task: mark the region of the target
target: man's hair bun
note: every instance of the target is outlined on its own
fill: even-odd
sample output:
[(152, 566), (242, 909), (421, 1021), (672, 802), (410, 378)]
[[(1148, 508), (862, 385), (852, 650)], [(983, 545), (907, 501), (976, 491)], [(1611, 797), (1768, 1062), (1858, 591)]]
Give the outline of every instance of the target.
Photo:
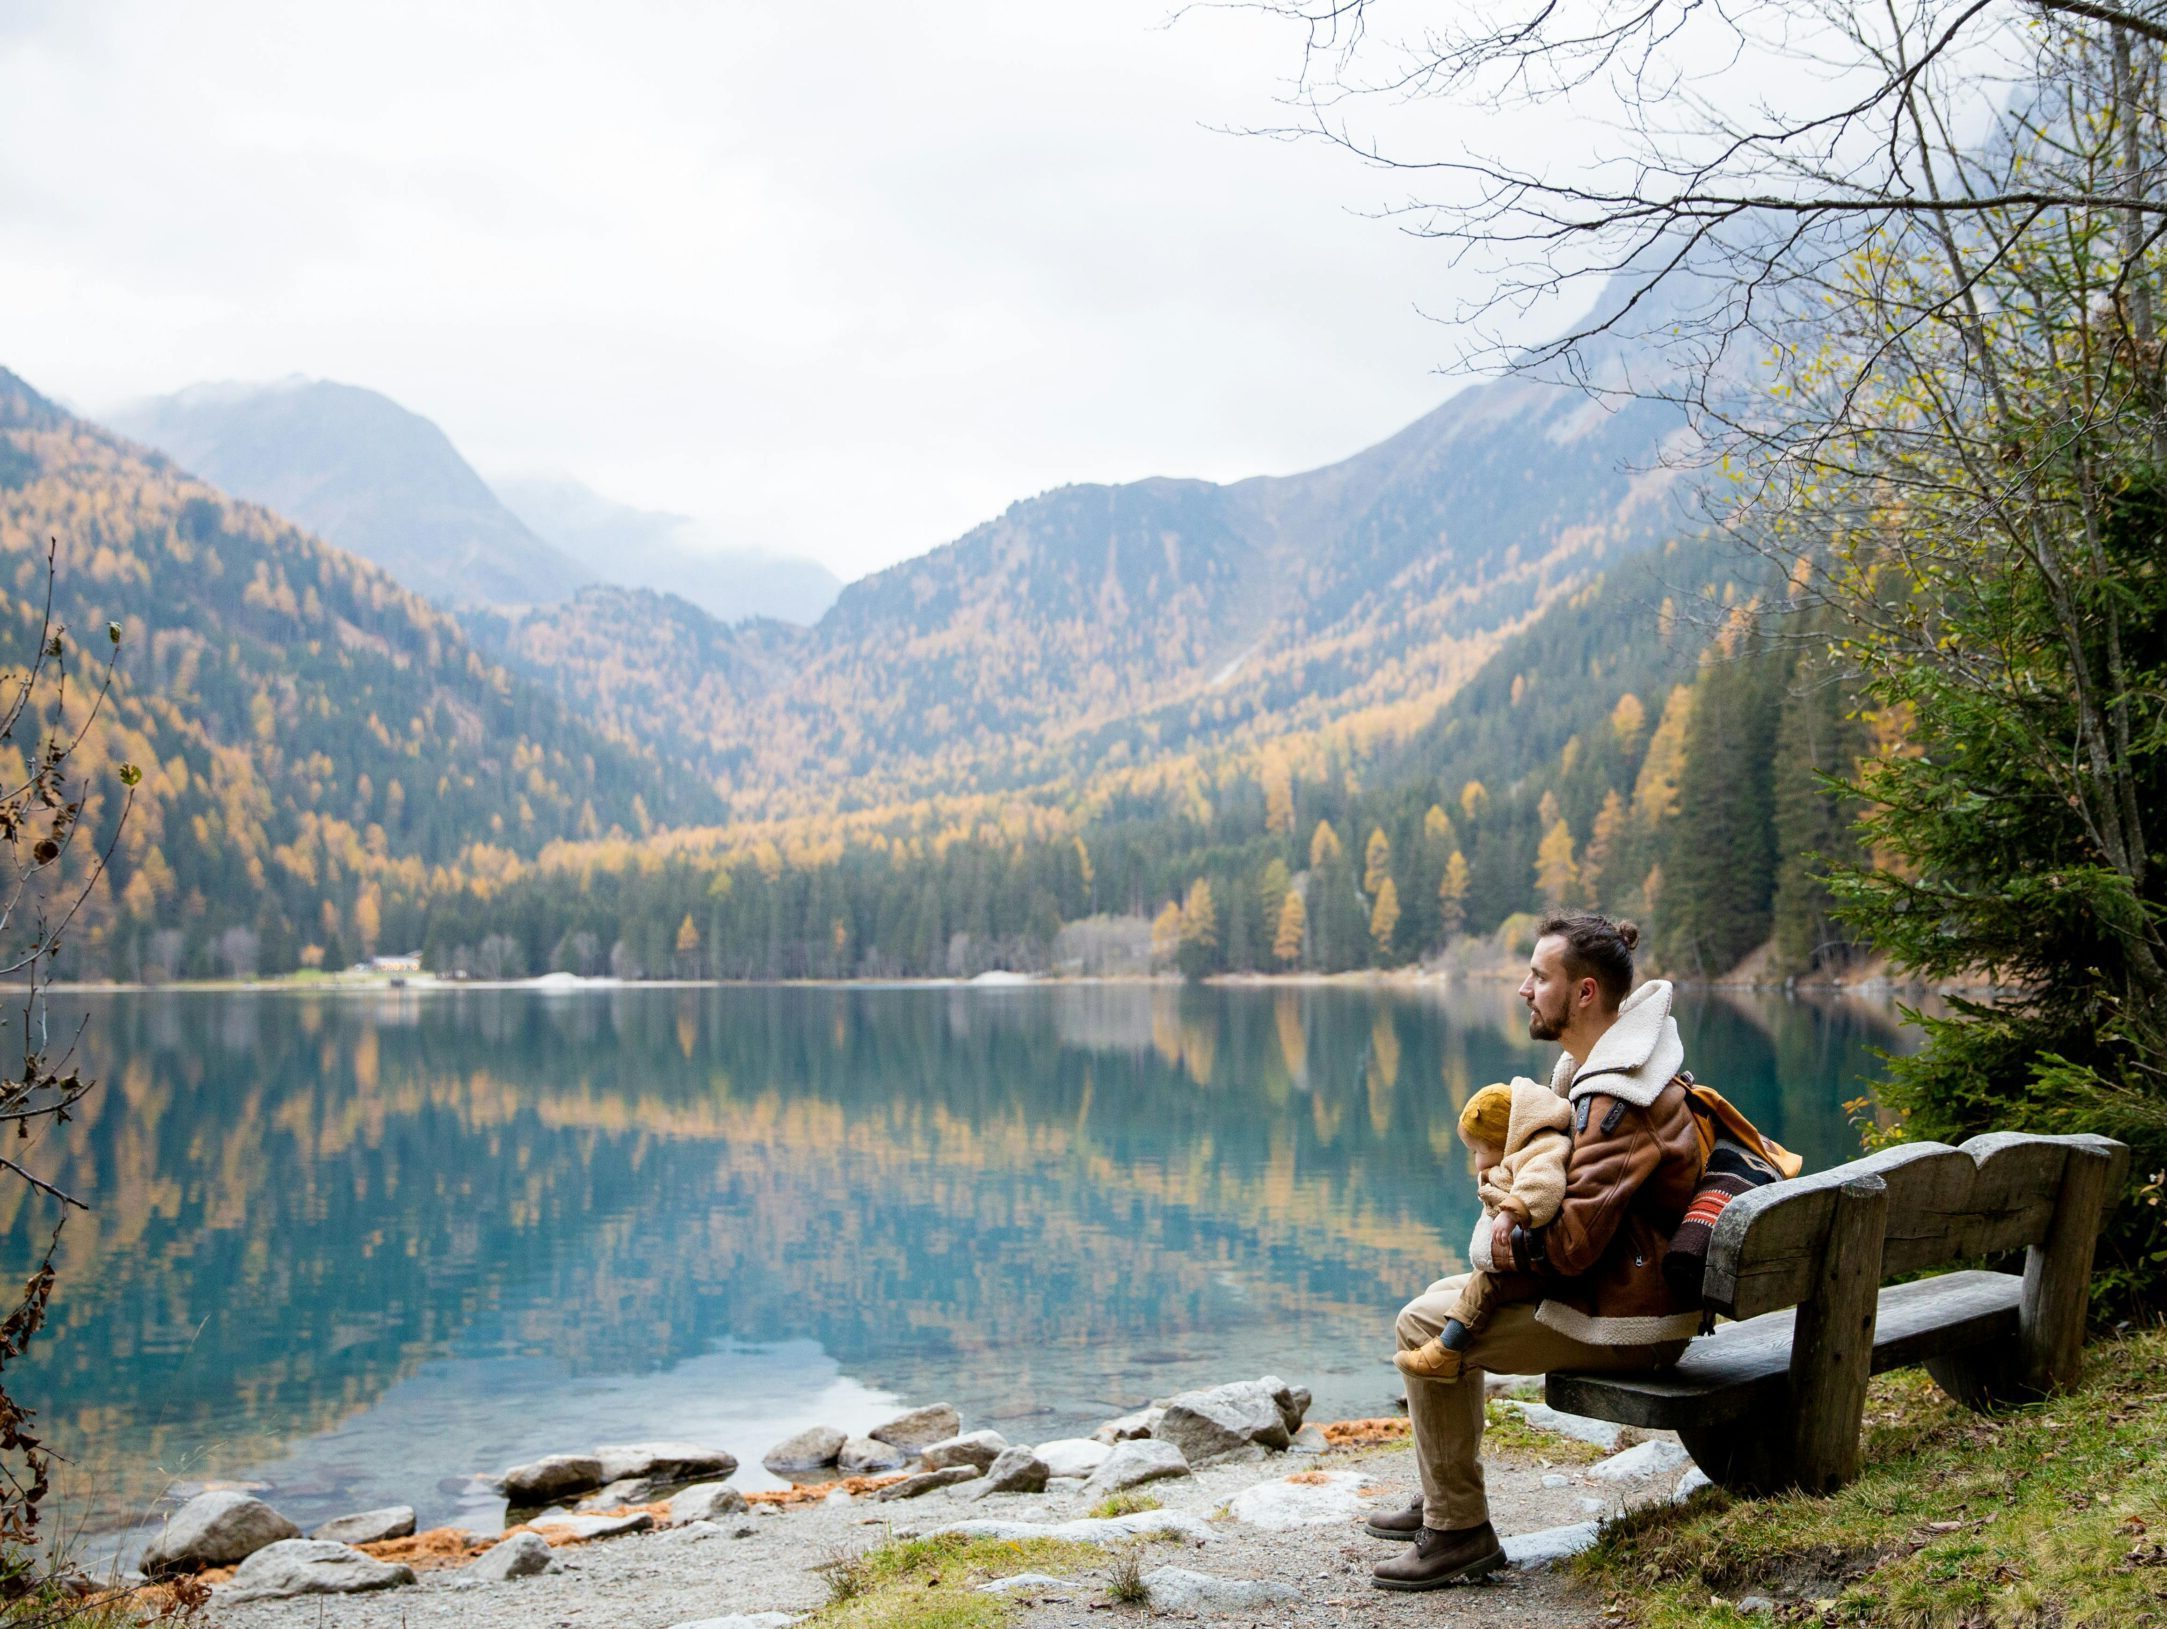
[(1642, 932), (1637, 925), (1630, 921), (1623, 921), (1617, 924), (1617, 932), (1629, 951), (1636, 949)]
[(1602, 988), (1608, 1009), (1614, 1010), (1630, 991), (1633, 979), (1633, 952), (1641, 932), (1632, 922), (1614, 922), (1599, 915), (1580, 913), (1551, 915), (1537, 929), (1537, 940), (1554, 936), (1564, 939), (1564, 967), (1572, 978), (1594, 977)]

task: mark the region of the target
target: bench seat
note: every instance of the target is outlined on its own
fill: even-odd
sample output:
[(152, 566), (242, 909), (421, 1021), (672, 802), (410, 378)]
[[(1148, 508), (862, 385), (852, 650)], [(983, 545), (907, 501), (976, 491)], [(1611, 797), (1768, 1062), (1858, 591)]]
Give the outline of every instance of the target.
[[(1795, 1307), (1721, 1326), (1694, 1340), (1674, 1368), (1657, 1374), (1553, 1373), (1547, 1377), (1546, 1398), (1552, 1408), (1648, 1429), (1696, 1429), (1749, 1419), (1764, 1427), (1787, 1410)], [(1878, 1294), (1870, 1372), (1879, 1373), (1983, 1345), (2016, 1344), (2024, 1280), (2019, 1275), (1969, 1269), (1887, 1288)]]

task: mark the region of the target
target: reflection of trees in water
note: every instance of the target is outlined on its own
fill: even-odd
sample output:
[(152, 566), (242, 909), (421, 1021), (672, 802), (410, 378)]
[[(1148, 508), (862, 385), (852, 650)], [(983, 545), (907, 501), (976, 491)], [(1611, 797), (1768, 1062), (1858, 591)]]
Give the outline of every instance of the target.
[[(169, 995), (100, 1002), (91, 1065), (113, 1084), (88, 1102), (63, 1178), (94, 1193), (99, 1210), (67, 1239), (66, 1290), (35, 1374), (46, 1418), (63, 1437), (129, 1439), (163, 1462), (213, 1436), (242, 1439), (228, 1461), (260, 1457), (265, 1439), (320, 1431), (435, 1355), (544, 1352), (587, 1372), (636, 1372), (738, 1338), (812, 1337), (862, 1372), (931, 1375), (984, 1353), (1017, 1399), (1039, 1400), (1090, 1351), (1124, 1352), (1244, 1321), (1363, 1328), (1452, 1260), (1475, 1206), (1452, 1126), (1470, 1085), (1535, 1066), (1509, 1006), (1489, 990), (1415, 999), (1351, 990), (1090, 989), (988, 993), (829, 990), (623, 991), (562, 999), (473, 991), (392, 1005)], [(1713, 1006), (1693, 1017), (1697, 1048), (1739, 1061), (1704, 1071), (1759, 1115), (1749, 1073), (1780, 1081), (1845, 1053), (1805, 1016), (1763, 1030)], [(18, 1256), (27, 1236), (11, 1211), (0, 1216)]]

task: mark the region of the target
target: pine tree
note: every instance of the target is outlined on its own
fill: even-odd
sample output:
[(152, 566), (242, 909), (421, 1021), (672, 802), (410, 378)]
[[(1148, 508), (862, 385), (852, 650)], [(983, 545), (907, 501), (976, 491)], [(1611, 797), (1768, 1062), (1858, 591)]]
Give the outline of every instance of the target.
[(1626, 836), (1627, 818), (1624, 800), (1615, 787), (1607, 790), (1594, 822), (1590, 838), (1581, 862), (1581, 881), (1585, 893), (1596, 910), (1605, 906), (1603, 886), (1607, 870)]
[(1280, 909), (1273, 949), (1275, 959), (1290, 969), (1301, 961), (1306, 927), (1306, 910), (1301, 893), (1290, 888), (1286, 893)]
[(1665, 962), (1703, 977), (1724, 974), (1770, 936), (1776, 864), (1772, 801), (1772, 747), (1781, 706), (1785, 665), (1747, 638), (1734, 658), (1708, 663), (1695, 687), (1681, 765), (1681, 786), (1690, 791), (1667, 826), (1661, 934)]
[(1377, 960), (1381, 964), (1391, 964), (1394, 935), (1400, 915), (1397, 886), (1388, 874), (1382, 878), (1377, 888), (1369, 926)]
[(1470, 884), (1470, 870), (1463, 853), (1456, 847), (1449, 857), (1438, 892), (1443, 941), (1448, 944), (1459, 936), (1466, 922), (1466, 905)]
[(1390, 879), (1391, 847), (1389, 840), (1381, 827), (1374, 827), (1368, 839), (1365, 848), (1364, 892), (1373, 899), (1377, 897), (1383, 884)]

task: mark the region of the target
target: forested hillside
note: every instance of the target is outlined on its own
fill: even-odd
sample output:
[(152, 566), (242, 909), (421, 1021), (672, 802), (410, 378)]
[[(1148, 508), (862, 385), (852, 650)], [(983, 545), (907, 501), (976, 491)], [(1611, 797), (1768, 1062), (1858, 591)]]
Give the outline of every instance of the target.
[[(20, 663), (36, 635), (49, 539), (59, 544), (56, 620), (97, 649), (109, 620), (123, 629), (120, 673), (105, 725), (88, 740), (81, 763), (104, 786), (107, 766), (133, 760), (144, 776), (111, 876), (69, 938), (67, 967), (79, 973), (127, 976), (290, 966), (417, 944), (431, 891), (485, 880), (556, 838), (646, 833), (661, 823), (711, 818), (717, 808), (703, 786), (573, 718), (558, 700), (481, 659), (453, 622), (374, 567), (320, 543), (264, 509), (228, 498), (165, 461), (66, 414), (0, 369), (0, 618)], [(118, 788), (107, 788), (87, 812), (102, 833)]]
[[(1475, 387), (1380, 446), (1308, 475), (1220, 484), (1173, 479), (1062, 488), (1020, 503), (955, 543), (851, 585), (803, 640), (761, 623), (725, 634), (674, 611), (626, 642), (622, 600), (604, 595), (472, 623), (486, 643), (578, 704), (614, 717), (628, 691), (657, 697), (645, 725), (667, 724), (672, 710), (741, 819), (872, 807), (926, 796), (1154, 784), (1291, 734), (1360, 751), (1423, 726), (1513, 630), (1617, 560), (1669, 535), (1681, 521), (1662, 477), (1644, 474), (1677, 421), (1662, 405), (1636, 401), (1613, 412), (1575, 391), (1513, 380)], [(712, 709), (683, 695), (681, 674), (724, 667), (727, 705)]]

